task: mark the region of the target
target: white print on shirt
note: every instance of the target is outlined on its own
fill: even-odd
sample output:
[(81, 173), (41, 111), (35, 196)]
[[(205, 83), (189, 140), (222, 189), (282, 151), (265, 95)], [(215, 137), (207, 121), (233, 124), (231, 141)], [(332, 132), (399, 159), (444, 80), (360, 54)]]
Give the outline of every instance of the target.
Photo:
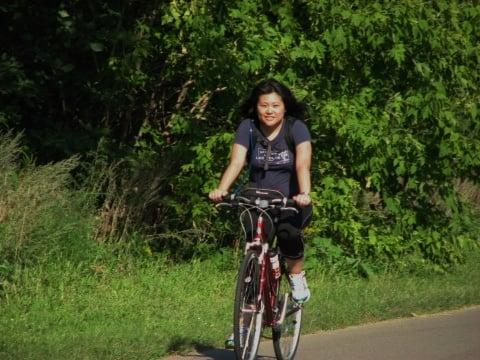
[[(290, 154), (288, 150), (280, 151), (275, 151), (272, 149), (268, 162), (269, 163), (273, 165), (279, 165), (288, 164), (290, 161)], [(262, 163), (265, 161), (267, 150), (263, 148), (259, 147), (257, 149), (256, 160), (257, 160)]]

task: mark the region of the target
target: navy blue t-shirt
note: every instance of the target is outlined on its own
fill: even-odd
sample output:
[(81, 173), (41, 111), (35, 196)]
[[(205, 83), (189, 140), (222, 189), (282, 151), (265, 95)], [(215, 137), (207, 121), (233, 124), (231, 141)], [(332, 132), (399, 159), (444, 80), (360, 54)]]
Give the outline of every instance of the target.
[[(235, 143), (243, 146), (250, 150), (250, 157), (248, 160), (250, 167), (250, 186), (252, 187), (275, 190), (281, 191), (287, 198), (298, 194), (298, 184), (295, 169), (295, 154), (289, 150), (285, 134), (286, 121), (283, 122), (282, 128), (278, 135), (271, 141), (271, 154), (268, 160), (268, 170), (264, 170), (265, 159), (267, 152), (267, 142), (259, 141), (253, 144), (254, 140), (253, 135), (250, 130), (254, 124), (250, 119), (246, 119), (241, 122), (236, 132)], [(291, 130), (294, 146), (307, 141), (311, 141), (311, 137), (307, 127), (303, 122), (298, 120), (293, 123)]]

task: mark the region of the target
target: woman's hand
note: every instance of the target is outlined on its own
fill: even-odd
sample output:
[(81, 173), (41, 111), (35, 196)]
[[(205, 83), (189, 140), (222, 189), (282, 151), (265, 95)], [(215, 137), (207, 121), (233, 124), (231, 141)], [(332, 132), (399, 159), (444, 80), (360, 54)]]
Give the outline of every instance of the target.
[(214, 189), (216, 190), (211, 191), (208, 196), (209, 196), (209, 199), (215, 202), (219, 202), (223, 200), (223, 199), (228, 193), (227, 191), (219, 189)]
[(295, 201), (297, 205), (301, 207), (305, 207), (311, 204), (311, 198), (309, 194), (305, 193), (301, 193), (293, 197), (294, 202)]

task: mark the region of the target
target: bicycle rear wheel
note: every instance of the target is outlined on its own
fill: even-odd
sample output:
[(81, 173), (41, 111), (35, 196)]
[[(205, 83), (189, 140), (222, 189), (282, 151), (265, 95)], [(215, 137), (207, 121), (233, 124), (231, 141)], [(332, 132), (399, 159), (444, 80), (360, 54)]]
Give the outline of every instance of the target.
[(280, 280), (278, 296), (278, 306), (280, 310), (279, 318), (284, 319), (272, 329), (272, 336), (274, 349), (277, 359), (282, 360), (290, 360), (294, 358), (299, 344), (303, 307), (292, 299), (289, 281), (288, 281), (286, 273)]
[(254, 360), (258, 350), (262, 329), (263, 311), (264, 313), (263, 302), (259, 300), (260, 284), (260, 273), (261, 269), (258, 256), (255, 251), (248, 251), (240, 267), (237, 283), (234, 308), (234, 347), (237, 360)]

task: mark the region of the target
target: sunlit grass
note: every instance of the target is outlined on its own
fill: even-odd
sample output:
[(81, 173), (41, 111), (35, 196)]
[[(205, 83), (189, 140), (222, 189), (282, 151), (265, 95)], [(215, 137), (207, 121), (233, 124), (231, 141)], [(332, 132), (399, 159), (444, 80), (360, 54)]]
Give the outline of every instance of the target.
[[(0, 303), (0, 359), (157, 359), (171, 352), (188, 351), (197, 348), (222, 346), (225, 336), (230, 332), (235, 275), (233, 258), (227, 258), (220, 265), (218, 259), (174, 265), (162, 259), (136, 259), (131, 258), (103, 260), (100, 256), (97, 260), (76, 262), (58, 260), (46, 265), (39, 265), (16, 273), (16, 278), (6, 287)], [(479, 256), (473, 254), (466, 263), (445, 274), (417, 275), (380, 274), (369, 280), (343, 275), (331, 275), (324, 271), (309, 271), (309, 281), (314, 296), (306, 307), (304, 331), (310, 332), (400, 316), (409, 316), (414, 313), (428, 313), (480, 303), (480, 267)]]

